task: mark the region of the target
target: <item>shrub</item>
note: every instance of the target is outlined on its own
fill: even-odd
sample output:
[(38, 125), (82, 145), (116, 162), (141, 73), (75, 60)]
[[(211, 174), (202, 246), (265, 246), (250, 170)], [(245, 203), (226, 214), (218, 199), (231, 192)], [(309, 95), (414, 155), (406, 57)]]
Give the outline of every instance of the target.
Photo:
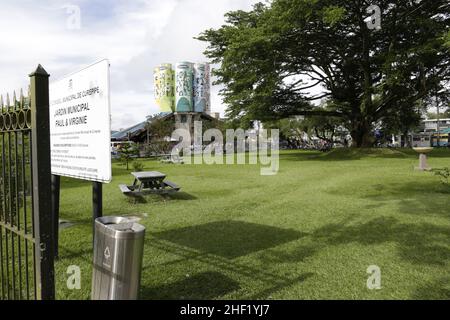
[(144, 167), (144, 164), (143, 163), (138, 161), (134, 161), (132, 164), (133, 168), (135, 172), (139, 172), (143, 171)]
[(129, 164), (130, 160), (134, 157), (136, 157), (139, 155), (139, 151), (137, 147), (133, 144), (133, 145), (126, 143), (119, 148), (120, 160), (122, 163), (126, 165), (126, 169), (129, 170)]
[(447, 167), (444, 168), (432, 169), (433, 174), (440, 177), (442, 183), (446, 185), (449, 185), (450, 183), (449, 181), (450, 177), (450, 169)]

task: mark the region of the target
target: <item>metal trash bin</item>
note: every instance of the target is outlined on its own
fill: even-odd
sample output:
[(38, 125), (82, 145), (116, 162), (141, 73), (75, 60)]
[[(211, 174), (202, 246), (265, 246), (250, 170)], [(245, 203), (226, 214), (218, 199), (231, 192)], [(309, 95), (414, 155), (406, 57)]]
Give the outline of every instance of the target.
[(130, 219), (119, 217), (102, 217), (95, 220), (94, 250), (92, 288), (91, 300), (134, 300), (138, 299), (140, 286), (143, 252), (145, 232), (145, 227)]

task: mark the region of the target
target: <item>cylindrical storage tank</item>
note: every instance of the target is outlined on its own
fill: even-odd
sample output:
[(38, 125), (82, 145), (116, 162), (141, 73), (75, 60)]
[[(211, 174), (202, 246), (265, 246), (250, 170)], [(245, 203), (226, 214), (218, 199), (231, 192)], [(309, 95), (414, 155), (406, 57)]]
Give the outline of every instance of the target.
[(171, 64), (162, 64), (154, 69), (154, 91), (155, 101), (159, 108), (161, 112), (174, 112), (174, 73)]
[(176, 112), (193, 112), (193, 94), (194, 70), (193, 64), (189, 62), (181, 62), (176, 64), (175, 73), (175, 106)]
[(154, 92), (154, 97), (156, 105), (160, 108), (161, 108), (161, 95), (162, 89), (160, 77), (160, 67), (155, 67), (157, 68), (154, 68)]
[(205, 112), (209, 114), (210, 112), (211, 114), (211, 72), (210, 65), (207, 63), (205, 63), (205, 91), (206, 101)]
[(160, 104), (160, 108), (162, 112), (172, 112), (175, 110), (174, 105), (175, 105), (174, 84), (174, 73), (172, 68), (172, 64), (162, 64), (159, 68), (159, 73), (161, 89)]
[(210, 103), (209, 80), (210, 79), (209, 72), (209, 65), (204, 63), (198, 63), (194, 65), (194, 112), (207, 112), (208, 106)]

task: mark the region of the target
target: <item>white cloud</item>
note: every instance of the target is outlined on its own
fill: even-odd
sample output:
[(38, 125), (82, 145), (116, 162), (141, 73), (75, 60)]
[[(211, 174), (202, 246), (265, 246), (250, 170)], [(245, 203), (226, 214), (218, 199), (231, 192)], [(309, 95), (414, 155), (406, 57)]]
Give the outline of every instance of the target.
[[(11, 1), (0, 0), (0, 7), (5, 13), (0, 20), (0, 37), (2, 41), (0, 53), (0, 65), (2, 69), (2, 76), (0, 80), (0, 91), (5, 92), (28, 86), (27, 76), (40, 62), (52, 76), (53, 80), (101, 58), (108, 58), (111, 63), (112, 112), (113, 128), (117, 129), (129, 126), (145, 119), (146, 115), (157, 112), (152, 95), (153, 68), (160, 63), (167, 62), (174, 63), (181, 60), (203, 61), (205, 44), (192, 39), (205, 29), (222, 25), (224, 20), (223, 15), (230, 10), (250, 9), (255, 0), (228, 0), (214, 1), (192, 0), (144, 0), (132, 1), (82, 0), (65, 3), (55, 0), (34, 1), (26, 0)], [(70, 30), (66, 28), (69, 16), (64, 5), (78, 5), (81, 9), (81, 30)], [(212, 94), (213, 110), (223, 112), (224, 108), (215, 89)]]

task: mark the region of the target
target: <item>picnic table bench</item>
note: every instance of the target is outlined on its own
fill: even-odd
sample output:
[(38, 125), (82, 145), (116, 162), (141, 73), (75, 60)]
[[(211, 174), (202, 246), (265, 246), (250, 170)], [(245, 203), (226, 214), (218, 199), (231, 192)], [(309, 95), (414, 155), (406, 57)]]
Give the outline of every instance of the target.
[(181, 189), (179, 186), (172, 182), (165, 179), (166, 175), (162, 173), (154, 171), (148, 172), (134, 172), (130, 173), (135, 177), (133, 185), (129, 186), (122, 184), (119, 185), (119, 188), (124, 195), (132, 197), (136, 197), (143, 196), (149, 194), (156, 194), (165, 195), (177, 192)]

